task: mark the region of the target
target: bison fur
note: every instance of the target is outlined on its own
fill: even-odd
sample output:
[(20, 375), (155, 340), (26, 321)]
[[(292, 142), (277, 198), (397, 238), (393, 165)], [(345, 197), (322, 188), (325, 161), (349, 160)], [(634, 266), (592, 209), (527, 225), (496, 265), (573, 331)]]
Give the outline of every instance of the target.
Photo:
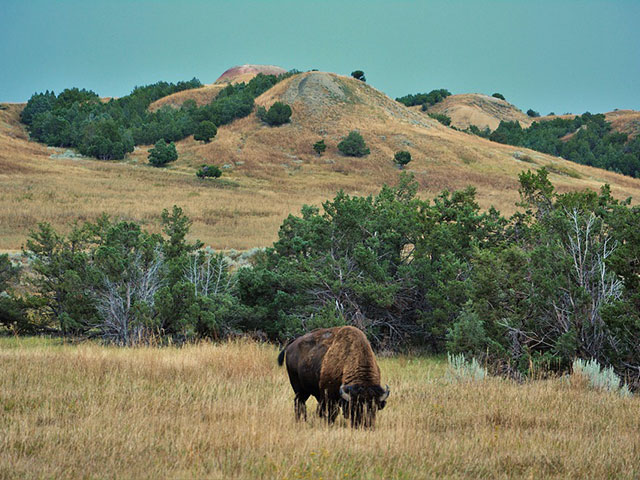
[(278, 362), (281, 366), (286, 359), (286, 366), (290, 382), (295, 394), (294, 403), (295, 415), (298, 420), (307, 418), (306, 401), (310, 396), (314, 396), (318, 402), (317, 414), (329, 423), (333, 423), (341, 409), (345, 418), (349, 419), (352, 427), (372, 428), (375, 424), (376, 412), (384, 408), (389, 394), (389, 387), (383, 388), (380, 384), (380, 371), (371, 347), (364, 333), (355, 327), (346, 326), (315, 330), (291, 341), (279, 354)]

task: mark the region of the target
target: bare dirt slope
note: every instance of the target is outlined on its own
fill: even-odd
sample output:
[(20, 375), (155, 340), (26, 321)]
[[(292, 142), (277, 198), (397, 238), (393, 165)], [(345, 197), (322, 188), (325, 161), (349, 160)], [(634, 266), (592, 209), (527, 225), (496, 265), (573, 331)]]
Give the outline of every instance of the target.
[(464, 130), (473, 124), (482, 130), (486, 129), (495, 130), (501, 121), (519, 121), (524, 128), (532, 124), (532, 119), (516, 107), (504, 100), (482, 94), (459, 94), (450, 96), (429, 108), (428, 113), (445, 114), (451, 118), (451, 125)]
[[(247, 248), (268, 245), (276, 238), (279, 225), (288, 213), (297, 213), (304, 203), (318, 205), (341, 189), (352, 194), (376, 193), (383, 183), (395, 184), (401, 171), (392, 162), (395, 151), (408, 150), (414, 159), (406, 168), (421, 185), (420, 196), (431, 198), (442, 190), (476, 186), (480, 205), (485, 208), (493, 205), (505, 213), (511, 213), (518, 198), (518, 174), (524, 170), (548, 166), (553, 182), (560, 191), (599, 187), (609, 182), (615, 196), (640, 198), (640, 180), (572, 163), (555, 157), (495, 143), (442, 126), (421, 112), (404, 107), (369, 85), (352, 78), (321, 72), (308, 72), (289, 77), (255, 100), (258, 105), (269, 106), (277, 100), (289, 103), (294, 111), (290, 123), (277, 128), (264, 125), (254, 114), (221, 127), (211, 144), (197, 142), (191, 137), (177, 143), (179, 159), (167, 168), (157, 169), (147, 165), (147, 147), (140, 146), (122, 162), (108, 162), (70, 156), (64, 150), (50, 149), (29, 140), (19, 120), (20, 105), (9, 105), (0, 115), (0, 249), (19, 249), (29, 231), (43, 220), (64, 231), (75, 220), (95, 219), (101, 212), (138, 221), (151, 231), (159, 231), (159, 213), (177, 203), (193, 219), (192, 235), (215, 248)], [(364, 158), (344, 157), (337, 149), (338, 142), (352, 130), (360, 131), (372, 152)], [(223, 166), (223, 182), (198, 180), (193, 173), (203, 162)], [(322, 157), (315, 154), (311, 145), (322, 138), (329, 147)]]

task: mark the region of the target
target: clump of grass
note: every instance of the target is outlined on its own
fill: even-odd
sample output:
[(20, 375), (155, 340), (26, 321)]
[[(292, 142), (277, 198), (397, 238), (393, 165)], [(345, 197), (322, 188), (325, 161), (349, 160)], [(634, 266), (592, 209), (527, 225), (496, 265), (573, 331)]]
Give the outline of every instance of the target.
[(619, 376), (615, 373), (612, 367), (608, 367), (602, 368), (600, 364), (594, 359), (585, 361), (581, 359), (577, 359), (573, 361), (572, 370), (572, 383), (577, 384), (588, 382), (590, 387), (612, 393), (617, 393), (624, 397), (632, 396), (632, 394), (627, 385), (623, 383)]
[(578, 179), (583, 177), (575, 170), (571, 168), (564, 166), (552, 164), (545, 165), (545, 167), (549, 172)]
[(447, 355), (448, 361), (447, 378), (452, 381), (457, 382), (482, 381), (487, 377), (488, 373), (486, 369), (478, 363), (476, 359), (467, 360), (463, 354), (459, 354), (457, 355), (448, 353)]

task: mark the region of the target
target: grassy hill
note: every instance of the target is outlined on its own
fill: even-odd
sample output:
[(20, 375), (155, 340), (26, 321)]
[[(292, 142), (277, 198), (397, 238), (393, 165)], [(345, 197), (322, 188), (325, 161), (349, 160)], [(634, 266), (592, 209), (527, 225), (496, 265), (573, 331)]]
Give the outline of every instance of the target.
[[(0, 250), (19, 250), (30, 230), (43, 220), (64, 231), (75, 220), (93, 219), (102, 212), (139, 221), (149, 229), (158, 231), (160, 211), (178, 203), (193, 220), (192, 236), (216, 248), (245, 249), (269, 244), (276, 238), (279, 225), (288, 214), (298, 212), (303, 203), (318, 205), (341, 189), (356, 195), (376, 192), (383, 183), (395, 183), (400, 172), (391, 160), (396, 150), (409, 150), (414, 158), (405, 170), (414, 174), (421, 186), (420, 195), (430, 198), (443, 189), (458, 189), (470, 184), (478, 187), (478, 200), (485, 209), (492, 205), (506, 213), (511, 213), (518, 198), (518, 172), (547, 166), (559, 191), (598, 187), (605, 182), (611, 184), (615, 196), (640, 198), (640, 181), (610, 172), (583, 166), (547, 155), (495, 143), (447, 128), (423, 114), (401, 105), (369, 85), (352, 78), (324, 72), (307, 72), (287, 78), (255, 100), (258, 105), (269, 106), (277, 100), (291, 104), (293, 111), (291, 123), (278, 127), (267, 127), (254, 114), (220, 128), (215, 139), (209, 144), (198, 143), (191, 137), (177, 143), (180, 159), (165, 170), (147, 166), (147, 146), (139, 147), (122, 162), (106, 162), (78, 156), (30, 141), (18, 118), (22, 105), (7, 105), (0, 114)], [(341, 138), (356, 128), (363, 135), (372, 153), (364, 158), (344, 157), (336, 148)], [(224, 167), (223, 181), (199, 181), (193, 173), (201, 163), (212, 163)], [(312, 144), (323, 138), (329, 147), (321, 158), (312, 151)], [(196, 95), (202, 88), (179, 93)]]
[(224, 84), (207, 84), (209, 85), (204, 85), (200, 88), (185, 90), (172, 94), (155, 101), (149, 106), (149, 110), (154, 112), (165, 106), (169, 106), (175, 108), (180, 108), (186, 100), (194, 100), (198, 106), (202, 106), (211, 102), (225, 86)]
[(194, 100), (198, 106), (206, 105), (216, 98), (219, 92), (226, 86), (231, 83), (235, 84), (238, 83), (248, 82), (258, 74), (262, 73), (266, 75), (280, 75), (286, 73), (286, 70), (276, 66), (264, 65), (243, 65), (228, 69), (212, 84), (204, 85), (200, 88), (180, 91), (162, 98), (152, 103), (149, 107), (149, 111), (156, 111), (164, 106), (170, 106), (174, 108), (180, 108), (185, 101), (190, 100)]
[[(534, 121), (545, 121), (557, 118), (570, 119), (577, 115), (572, 114), (550, 115), (534, 118), (528, 116), (516, 107), (506, 101), (490, 96), (482, 94), (459, 94), (449, 96), (442, 101), (428, 108), (427, 113), (445, 114), (451, 118), (451, 126), (464, 130), (473, 124), (481, 130), (488, 128), (492, 131), (496, 129), (501, 121), (518, 121), (523, 128), (529, 127)], [(630, 139), (635, 138), (640, 132), (640, 112), (632, 110), (617, 110), (605, 113), (606, 122), (610, 122), (614, 131), (628, 134)], [(421, 107), (412, 107), (417, 111), (421, 111)]]
[(532, 123), (532, 119), (516, 107), (505, 100), (482, 94), (459, 94), (449, 96), (442, 101), (429, 107), (427, 113), (445, 114), (451, 118), (451, 126), (464, 130), (473, 124), (482, 130), (486, 129), (495, 130), (501, 121), (518, 121), (523, 127), (527, 127)]
[[(630, 110), (615, 110), (604, 114), (606, 121), (611, 123), (612, 129), (614, 131), (624, 133), (628, 135), (629, 139), (633, 139), (640, 134), (640, 111)], [(550, 115), (537, 118), (536, 121), (546, 121), (556, 119), (554, 118), (571, 119), (577, 115), (571, 114), (564, 114), (562, 115)]]

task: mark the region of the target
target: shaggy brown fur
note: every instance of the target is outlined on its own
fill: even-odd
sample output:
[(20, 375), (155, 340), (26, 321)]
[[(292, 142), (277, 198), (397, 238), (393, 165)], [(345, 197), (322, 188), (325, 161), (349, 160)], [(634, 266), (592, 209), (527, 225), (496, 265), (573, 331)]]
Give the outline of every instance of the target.
[(384, 408), (389, 392), (380, 386), (380, 371), (369, 343), (364, 333), (354, 327), (347, 326), (315, 330), (292, 341), (279, 353), (278, 362), (282, 366), (286, 354), (287, 371), (295, 396), (294, 405), (297, 420), (302, 417), (306, 420), (306, 401), (312, 394), (318, 401), (318, 415), (332, 424), (341, 407), (345, 418), (350, 418), (352, 427), (374, 427), (376, 410)]

